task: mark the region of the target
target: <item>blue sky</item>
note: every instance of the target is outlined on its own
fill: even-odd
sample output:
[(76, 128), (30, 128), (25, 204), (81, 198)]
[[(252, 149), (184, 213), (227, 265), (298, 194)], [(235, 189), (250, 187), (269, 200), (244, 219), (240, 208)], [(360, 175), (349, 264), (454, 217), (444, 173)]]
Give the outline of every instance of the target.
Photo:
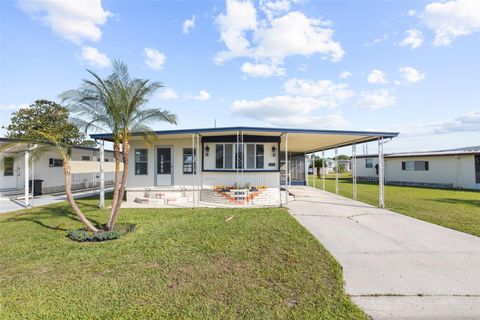
[[(58, 101), (58, 95), (65, 90), (76, 88), (87, 75), (85, 68), (90, 68), (102, 75), (109, 74), (111, 61), (119, 59), (127, 63), (133, 76), (162, 81), (166, 88), (152, 99), (150, 106), (168, 109), (180, 116), (178, 128), (211, 127), (216, 119), (218, 126), (242, 125), (338, 129), (400, 131), (401, 136), (385, 146), (386, 152), (451, 148), (480, 144), (480, 0), (423, 1), (321, 1), (289, 0), (246, 2), (238, 1), (52, 1), (0, 1), (0, 125), (8, 124), (10, 113), (41, 98)], [(154, 129), (168, 129), (172, 125), (158, 124)]]

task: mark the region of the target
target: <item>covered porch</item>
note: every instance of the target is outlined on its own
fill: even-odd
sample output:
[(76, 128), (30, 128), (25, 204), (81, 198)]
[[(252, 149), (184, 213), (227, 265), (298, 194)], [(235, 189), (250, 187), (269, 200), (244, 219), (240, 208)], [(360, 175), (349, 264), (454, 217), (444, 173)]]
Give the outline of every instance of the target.
[[(154, 140), (147, 144), (142, 137), (134, 135), (130, 141), (131, 149), (129, 155), (131, 165), (128, 170), (127, 187), (127, 204), (134, 202), (146, 205), (177, 205), (197, 207), (209, 204), (232, 206), (282, 206), (293, 200), (293, 196), (288, 190), (291, 185), (302, 186), (308, 185), (308, 165), (312, 154), (347, 146), (352, 146), (352, 162), (356, 161), (356, 145), (377, 140), (383, 155), (383, 140), (396, 137), (397, 133), (385, 132), (294, 129), (286, 128), (232, 127), (216, 128), (156, 131)], [(111, 141), (111, 134), (91, 135), (96, 140)], [(380, 188), (379, 203), (383, 206), (383, 188)], [(383, 175), (383, 164), (379, 169)], [(353, 174), (356, 186), (355, 172)], [(384, 184), (381, 178), (379, 183)]]

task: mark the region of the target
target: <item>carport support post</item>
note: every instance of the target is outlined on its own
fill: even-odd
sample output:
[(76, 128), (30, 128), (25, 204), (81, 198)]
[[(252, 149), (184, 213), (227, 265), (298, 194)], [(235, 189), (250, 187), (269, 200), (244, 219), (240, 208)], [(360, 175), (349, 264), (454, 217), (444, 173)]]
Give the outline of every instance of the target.
[(352, 144), (352, 154), (351, 163), (352, 169), (351, 167), (352, 175), (352, 186), (353, 190), (352, 191), (353, 199), (356, 200), (357, 200), (357, 182), (356, 169), (357, 171), (356, 162), (356, 143)]
[(383, 144), (383, 137), (378, 138), (378, 160), (379, 180), (379, 206), (380, 208), (384, 208), (384, 165)]
[(29, 154), (29, 150), (25, 151), (25, 155), (24, 158), (25, 162), (24, 167), (25, 165), (24, 181), (25, 185), (24, 187), (25, 203), (25, 207), (28, 208), (30, 207), (29, 198)]
[(192, 204), (194, 208), (195, 206), (195, 185), (196, 179), (194, 169), (195, 171), (195, 135), (193, 132), (192, 137), (192, 180), (193, 178), (192, 185)]
[(326, 152), (322, 151), (322, 165), (321, 169), (322, 181), (322, 188), (324, 192), (325, 190), (325, 182), (326, 168), (325, 153)]
[(309, 163), (308, 159), (309, 159), (307, 154), (305, 152), (304, 155), (304, 159), (305, 175), (305, 185), (308, 186), (308, 171)]
[(335, 193), (337, 194), (339, 193), (338, 176), (339, 171), (338, 164), (338, 148), (335, 148)]
[(288, 201), (289, 195), (288, 191), (289, 179), (289, 172), (288, 153), (288, 133), (285, 133), (286, 140), (285, 143), (285, 151), (286, 169), (286, 184), (285, 188), (286, 194), (286, 203), (288, 206)]
[(200, 177), (198, 177), (200, 170), (200, 166), (199, 164), (202, 153), (200, 149), (200, 134), (197, 133), (197, 146), (196, 159), (194, 159), (195, 165), (195, 175), (197, 175), (197, 192), (198, 190), (197, 199), (197, 205), (200, 206), (200, 194), (202, 186), (202, 178)]
[(100, 191), (99, 208), (104, 209), (105, 207), (105, 182), (104, 157), (104, 141), (103, 139), (100, 143), (100, 164), (99, 162), (100, 170)]
[(312, 178), (313, 182), (313, 186), (315, 189), (316, 185), (316, 175), (317, 171), (316, 173), (315, 160), (315, 154), (312, 154), (312, 166), (313, 180)]

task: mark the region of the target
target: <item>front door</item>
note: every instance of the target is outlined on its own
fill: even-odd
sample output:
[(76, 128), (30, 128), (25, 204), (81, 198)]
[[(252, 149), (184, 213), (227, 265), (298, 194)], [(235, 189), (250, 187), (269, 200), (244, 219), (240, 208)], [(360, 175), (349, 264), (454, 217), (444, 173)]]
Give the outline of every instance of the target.
[(156, 186), (169, 186), (173, 184), (173, 166), (172, 147), (158, 147), (156, 150)]

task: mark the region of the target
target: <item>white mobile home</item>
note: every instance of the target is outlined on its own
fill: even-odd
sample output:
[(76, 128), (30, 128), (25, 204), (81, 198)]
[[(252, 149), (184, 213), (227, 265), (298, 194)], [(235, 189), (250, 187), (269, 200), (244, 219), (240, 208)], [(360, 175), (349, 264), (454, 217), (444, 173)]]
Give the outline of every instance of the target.
[[(231, 127), (221, 128), (156, 131), (156, 141), (147, 145), (141, 136), (134, 136), (130, 141), (129, 165), (127, 183), (127, 201), (147, 202), (159, 198), (163, 200), (173, 194), (172, 199), (176, 200), (180, 197), (195, 201), (238, 203), (282, 203), (281, 189), (289, 185), (306, 185), (308, 162), (304, 161), (308, 154), (343, 146), (397, 136), (397, 133), (346, 131), (269, 128)], [(90, 136), (95, 139), (111, 141), (112, 134), (98, 134)]]
[[(385, 168), (385, 183), (389, 184), (406, 185), (468, 189), (480, 189), (480, 146), (475, 146), (448, 150), (417, 152), (398, 153), (384, 154)], [(378, 180), (378, 155), (362, 155), (357, 157), (357, 180)]]
[[(60, 156), (53, 146), (48, 150), (41, 154), (39, 158), (29, 162), (28, 180), (42, 180), (42, 186), (41, 190), (36, 190), (34, 194), (45, 194), (65, 191), (63, 166), (63, 162)], [(87, 189), (99, 185), (99, 149), (79, 146), (72, 149), (72, 190)], [(29, 149), (26, 145), (17, 147), (15, 154), (6, 152), (0, 154), (1, 171), (0, 176), (0, 194), (5, 195), (23, 194), (25, 187), (25, 161), (24, 150)], [(112, 151), (105, 151), (105, 185), (113, 185), (114, 173), (114, 160)], [(11, 139), (0, 138), (0, 144), (8, 143)]]

